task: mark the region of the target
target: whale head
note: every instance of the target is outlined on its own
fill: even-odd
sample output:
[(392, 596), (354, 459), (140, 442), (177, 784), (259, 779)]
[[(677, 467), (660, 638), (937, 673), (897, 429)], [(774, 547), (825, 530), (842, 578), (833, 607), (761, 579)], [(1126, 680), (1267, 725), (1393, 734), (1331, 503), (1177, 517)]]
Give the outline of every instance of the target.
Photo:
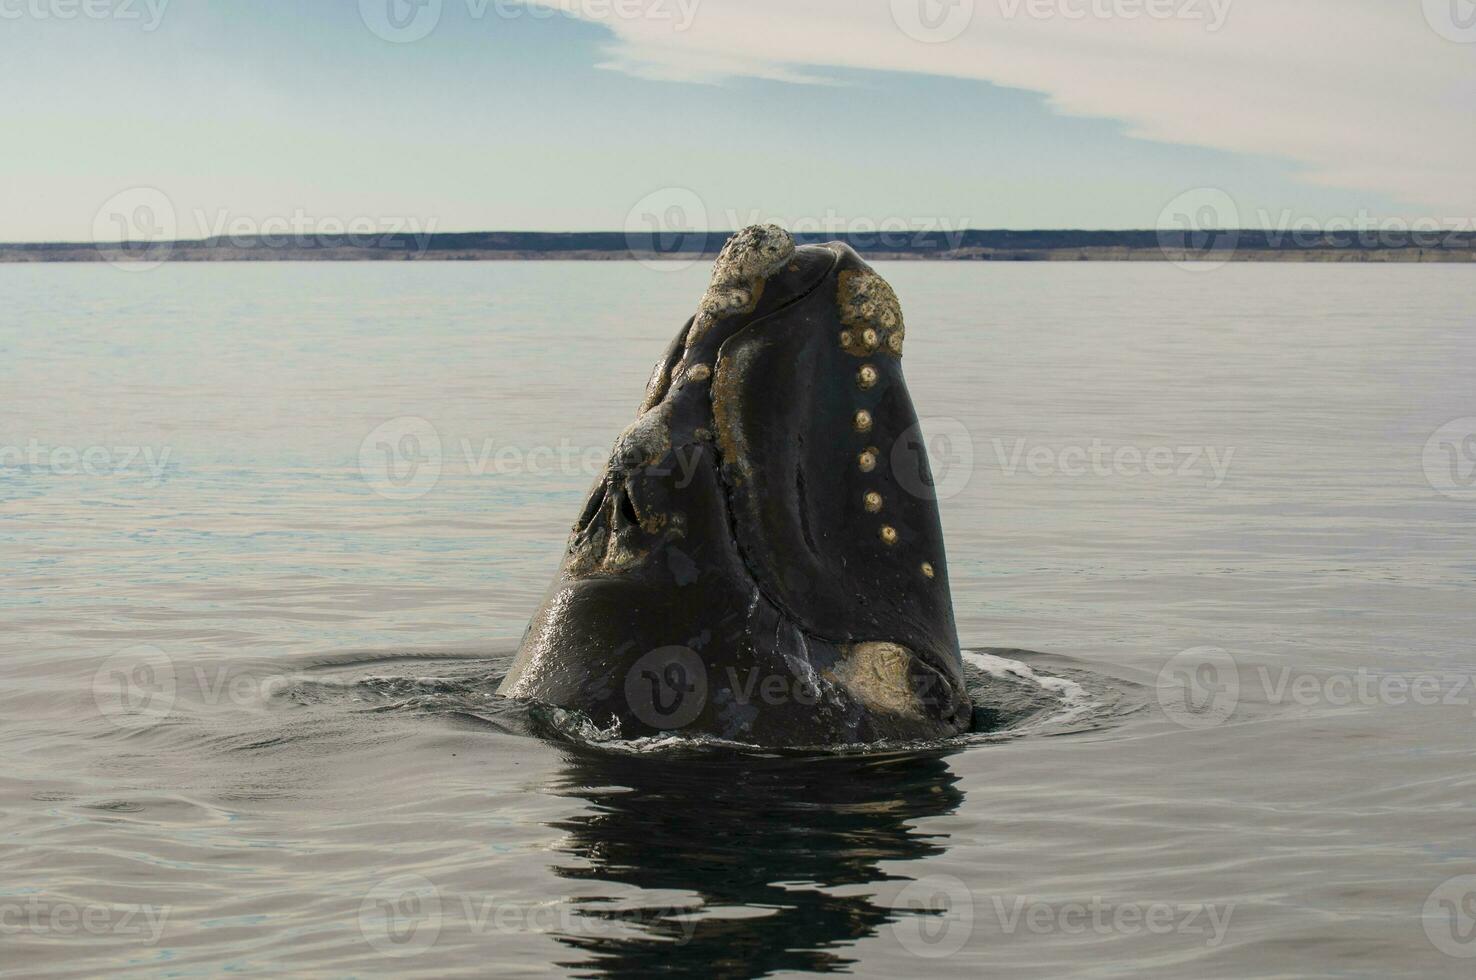
[(968, 729), (972, 711), (964, 685), (939, 517), (917, 419), (901, 368), (906, 326), (894, 290), (845, 243), (798, 246), (783, 229), (768, 225), (743, 229), (726, 242), (698, 308), (656, 364), (636, 419), (620, 436), (573, 529), (561, 569), (533, 620), (500, 693), (576, 710), (627, 737), (677, 732), (765, 745), (820, 745), (939, 737)]

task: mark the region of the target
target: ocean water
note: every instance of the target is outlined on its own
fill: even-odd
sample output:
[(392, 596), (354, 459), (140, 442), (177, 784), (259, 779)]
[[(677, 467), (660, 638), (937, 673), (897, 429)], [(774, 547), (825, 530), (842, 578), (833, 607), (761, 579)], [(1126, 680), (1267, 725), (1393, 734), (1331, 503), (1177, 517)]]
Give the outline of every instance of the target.
[(493, 694), (611, 440), (632, 416), (650, 366), (701, 295), (706, 270), (603, 263), (367, 263), (0, 267), (0, 972), (19, 976), (396, 975), (761, 976), (835, 971), (871, 975), (1098, 977), (1470, 976), (1476, 967), (1476, 279), (1468, 268), (1236, 265), (1194, 272), (1166, 264), (883, 264), (908, 313), (907, 376), (933, 451), (958, 621), (976, 697), (998, 711), (1000, 729), (942, 745), (785, 757), (687, 744), (627, 744)]

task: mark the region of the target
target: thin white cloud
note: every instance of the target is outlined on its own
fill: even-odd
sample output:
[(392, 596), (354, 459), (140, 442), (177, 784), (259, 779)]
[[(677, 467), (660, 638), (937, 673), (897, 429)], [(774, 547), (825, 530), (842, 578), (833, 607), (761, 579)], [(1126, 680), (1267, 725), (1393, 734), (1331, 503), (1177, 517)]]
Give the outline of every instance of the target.
[[(973, 79), (1043, 93), (1061, 113), (1121, 120), (1139, 138), (1287, 159), (1303, 167), (1303, 178), (1318, 184), (1388, 195), (1434, 218), (1453, 219), (1476, 216), (1476, 125), (1476, 0), (533, 0), (607, 27), (614, 35), (604, 66), (648, 78), (702, 82), (749, 76), (800, 83), (827, 81), (826, 69), (871, 69)], [(971, 125), (966, 106), (959, 106), (959, 126)]]

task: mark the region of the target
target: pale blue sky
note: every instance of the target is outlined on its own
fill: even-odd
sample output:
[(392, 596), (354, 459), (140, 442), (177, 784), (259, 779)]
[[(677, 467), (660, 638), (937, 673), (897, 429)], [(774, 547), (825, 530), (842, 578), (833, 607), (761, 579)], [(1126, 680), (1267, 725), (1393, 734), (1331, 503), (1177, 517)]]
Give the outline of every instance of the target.
[[(151, 0), (0, 0), (0, 81), (7, 100), (0, 168), (0, 241), (91, 239), (100, 206), (135, 187), (156, 188), (170, 204), (180, 238), (276, 219), (400, 222), (442, 231), (621, 229), (643, 205), (679, 199), (714, 229), (762, 219), (857, 226), (883, 221), (991, 228), (1152, 228), (1171, 199), (1192, 187), (1223, 190), (1245, 224), (1336, 217), (1468, 217), (1475, 45), (1439, 35), (1414, 2), (1393, 22), (1345, 16), (1368, 0), (1225, 0), (1223, 24), (1127, 21), (1103, 0), (1108, 16), (1069, 20), (1070, 5), (1010, 15), (1012, 0), (978, 0), (966, 31), (949, 41), (912, 37), (893, 0), (560, 0), (577, 14), (536, 17), (507, 0), (425, 0), (401, 14), (434, 18), (423, 38), (397, 43), (382, 14), (407, 0)], [(1345, 12), (1319, 25), (1276, 20), (1275, 7)], [(1391, 44), (1428, 67), (1368, 67)], [(1363, 60), (1362, 76), (1341, 77), (1348, 60)], [(608, 12), (624, 1), (642, 16), (622, 18)]]

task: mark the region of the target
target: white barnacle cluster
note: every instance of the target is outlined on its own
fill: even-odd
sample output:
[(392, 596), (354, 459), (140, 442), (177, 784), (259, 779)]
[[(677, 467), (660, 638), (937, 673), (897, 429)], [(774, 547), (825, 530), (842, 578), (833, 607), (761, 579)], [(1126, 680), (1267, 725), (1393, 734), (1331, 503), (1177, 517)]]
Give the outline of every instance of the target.
[(793, 255), (796, 247), (792, 236), (779, 226), (770, 224), (750, 226), (734, 234), (724, 246), (714, 264), (709, 286), (700, 303), (697, 315), (687, 339), (687, 347), (700, 340), (718, 320), (754, 309), (762, 292), (764, 281), (784, 266)]
[(779, 270), (794, 254), (796, 246), (788, 232), (775, 225), (755, 225), (739, 231), (726, 242), (714, 264), (709, 285), (699, 303), (698, 311), (685, 337), (683, 357), (669, 367), (664, 360), (656, 364), (647, 386), (645, 397), (637, 412), (637, 418), (653, 408), (670, 388), (708, 381), (714, 368), (705, 364), (688, 364), (687, 359), (692, 348), (718, 320), (756, 308), (765, 280)]
[(847, 270), (840, 274), (836, 300), (840, 319), (844, 329), (841, 335), (841, 345), (849, 354), (864, 357), (877, 352), (898, 357), (902, 355), (905, 327), (900, 302), (889, 283), (872, 270)]

